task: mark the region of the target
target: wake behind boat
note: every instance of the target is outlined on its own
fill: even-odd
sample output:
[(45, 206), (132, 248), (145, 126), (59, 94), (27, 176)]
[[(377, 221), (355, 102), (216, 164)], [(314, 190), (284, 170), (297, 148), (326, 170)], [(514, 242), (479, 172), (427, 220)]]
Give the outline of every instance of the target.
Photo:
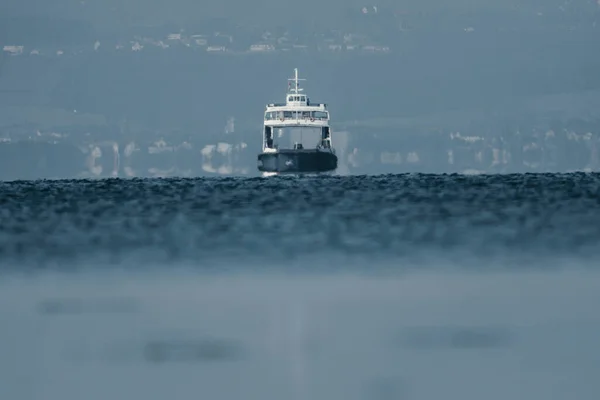
[[(299, 82), (306, 79), (298, 79), (298, 71), (296, 67), (294, 78), (289, 79), (288, 90), (285, 104), (272, 103), (267, 105), (264, 117), (264, 124), (262, 146), (262, 151), (258, 156), (258, 170), (267, 173), (317, 173), (334, 171), (337, 167), (338, 158), (332, 145), (331, 134), (329, 123), (329, 112), (325, 103), (312, 104), (309, 98), (299, 86)], [(303, 142), (312, 143), (315, 147), (305, 147)]]

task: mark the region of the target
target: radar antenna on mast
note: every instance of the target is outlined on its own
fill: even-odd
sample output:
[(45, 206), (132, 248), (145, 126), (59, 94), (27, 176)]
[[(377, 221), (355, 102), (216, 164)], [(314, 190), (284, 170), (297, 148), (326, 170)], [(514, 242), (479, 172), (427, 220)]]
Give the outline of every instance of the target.
[[(304, 90), (299, 87), (299, 81), (303, 81), (307, 80), (305, 79), (298, 78), (298, 69), (294, 68), (295, 77), (293, 78), (288, 79), (289, 83), (288, 84), (288, 89), (289, 89), (291, 93), (297, 94), (302, 91)], [(292, 85), (292, 81), (293, 83), (293, 88)]]

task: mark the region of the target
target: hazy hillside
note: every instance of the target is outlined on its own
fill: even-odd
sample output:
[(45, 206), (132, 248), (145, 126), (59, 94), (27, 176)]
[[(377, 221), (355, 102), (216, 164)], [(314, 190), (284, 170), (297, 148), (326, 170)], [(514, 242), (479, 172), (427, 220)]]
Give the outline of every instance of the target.
[(512, 99), (527, 96), (600, 89), (600, 53), (592, 51), (596, 40), (586, 33), (559, 34), (531, 33), (526, 35), (508, 32), (498, 35), (457, 32), (443, 35), (414, 34), (409, 37), (389, 42), (393, 53), (379, 56), (353, 56), (348, 54), (274, 55), (237, 56), (213, 55), (187, 49), (145, 49), (138, 52), (101, 50), (94, 52), (89, 42), (87, 52), (67, 57), (10, 57), (4, 64), (0, 87), (29, 90), (33, 95), (7, 98), (0, 104), (22, 105), (36, 104), (103, 115), (110, 119), (128, 118), (147, 126), (177, 129), (190, 129), (201, 126), (211, 129), (220, 128), (227, 116), (235, 115), (238, 120), (259, 123), (265, 102), (281, 100), (286, 88), (286, 80), (296, 66), (308, 77), (307, 88), (314, 100), (328, 101), (337, 119), (409, 116), (476, 107), (502, 108), (510, 106)]
[[(452, 2), (437, 0), (418, 0), (370, 2), (306, 0), (299, 5), (272, 0), (243, 1), (139, 0), (81, 0), (29, 1), (3, 0), (0, 9), (0, 134), (13, 140), (67, 134), (72, 146), (55, 157), (70, 164), (82, 142), (111, 147), (115, 140), (122, 148), (135, 139), (153, 143), (162, 138), (174, 144), (195, 140), (189, 163), (197, 163), (198, 149), (217, 141), (229, 117), (235, 117), (236, 142), (255, 143), (265, 103), (282, 100), (293, 68), (299, 67), (312, 100), (328, 102), (336, 129), (351, 129), (353, 144), (377, 160), (379, 150), (420, 148), (421, 155), (434, 144), (442, 146), (428, 158), (441, 163), (439, 154), (447, 154), (446, 144), (433, 136), (423, 142), (421, 133), (438, 134), (460, 126), (470, 127), (471, 134), (496, 135), (496, 143), (509, 140), (519, 127), (527, 127), (532, 137), (509, 144), (514, 155), (538, 134), (531, 131), (542, 118), (558, 130), (584, 122), (578, 134), (595, 131), (589, 124), (599, 118), (600, 54), (597, 50), (600, 31), (600, 6), (595, 1), (543, 0), (463, 0)], [(255, 43), (269, 43), (275, 50), (268, 54), (241, 54)], [(587, 160), (591, 145), (581, 144), (584, 156), (573, 152), (568, 160)], [(5, 149), (5, 163), (12, 164), (8, 157), (30, 161), (38, 156), (16, 155)], [(372, 144), (368, 138), (376, 131), (389, 138)], [(210, 46), (227, 47), (228, 51), (213, 53), (206, 50)], [(586, 107), (576, 108), (571, 99), (585, 99)], [(206, 44), (196, 46), (192, 35), (201, 35)], [(154, 163), (140, 156), (142, 171)], [(243, 156), (252, 164), (254, 147)], [(162, 160), (166, 168), (180, 156)], [(396, 140), (401, 129), (410, 139)], [(39, 169), (21, 169), (36, 177)], [(182, 33), (182, 39), (171, 40), (168, 35)], [(466, 166), (475, 158), (471, 153), (465, 159)], [(437, 171), (447, 167), (437, 163)], [(517, 160), (514, 171), (522, 167)]]
[(137, 26), (159, 26), (170, 24), (180, 27), (185, 25), (192, 26), (214, 20), (234, 26), (243, 25), (272, 29), (281, 27), (293, 30), (309, 29), (315, 26), (337, 29), (352, 28), (357, 22), (356, 17), (364, 6), (371, 11), (374, 5), (383, 14), (400, 16), (422, 27), (443, 27), (457, 21), (467, 21), (485, 23), (524, 19), (541, 14), (546, 22), (551, 18), (557, 23), (589, 18), (599, 12), (596, 0), (569, 1), (565, 0), (461, 0), (449, 2), (444, 0), (405, 0), (401, 2), (390, 0), (306, 0), (300, 3), (265, 0), (244, 1), (238, 0), (213, 0), (200, 2), (193, 0), (57, 0), (53, 1), (35, 0), (4, 0), (0, 6), (0, 13), (4, 18), (35, 16), (51, 19), (75, 20), (92, 26), (100, 32), (118, 32)]

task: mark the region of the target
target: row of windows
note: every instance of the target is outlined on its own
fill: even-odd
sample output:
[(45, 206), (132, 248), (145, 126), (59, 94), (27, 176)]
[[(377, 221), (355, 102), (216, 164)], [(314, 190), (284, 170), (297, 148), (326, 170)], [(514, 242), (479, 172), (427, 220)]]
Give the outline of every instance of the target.
[(306, 100), (306, 96), (288, 96), (288, 101), (291, 102), (305, 102)]
[(317, 119), (328, 119), (328, 112), (318, 111), (275, 111), (271, 112), (265, 112), (265, 120), (271, 120), (284, 118), (285, 119), (308, 119), (312, 118)]

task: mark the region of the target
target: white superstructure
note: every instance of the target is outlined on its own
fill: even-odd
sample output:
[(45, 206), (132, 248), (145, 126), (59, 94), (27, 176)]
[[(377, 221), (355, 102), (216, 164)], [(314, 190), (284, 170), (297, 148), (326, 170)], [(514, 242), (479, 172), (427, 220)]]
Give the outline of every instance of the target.
[[(264, 116), (263, 143), (262, 148), (264, 152), (278, 152), (278, 147), (274, 142), (275, 130), (286, 128), (308, 128), (320, 130), (320, 139), (315, 148), (332, 151), (331, 135), (329, 125), (330, 116), (325, 103), (312, 103), (309, 98), (299, 86), (299, 81), (306, 81), (298, 77), (298, 69), (294, 68), (294, 78), (288, 79), (288, 90), (285, 103), (272, 103), (267, 105)], [(303, 148), (301, 143), (296, 143), (293, 148), (298, 149)]]

